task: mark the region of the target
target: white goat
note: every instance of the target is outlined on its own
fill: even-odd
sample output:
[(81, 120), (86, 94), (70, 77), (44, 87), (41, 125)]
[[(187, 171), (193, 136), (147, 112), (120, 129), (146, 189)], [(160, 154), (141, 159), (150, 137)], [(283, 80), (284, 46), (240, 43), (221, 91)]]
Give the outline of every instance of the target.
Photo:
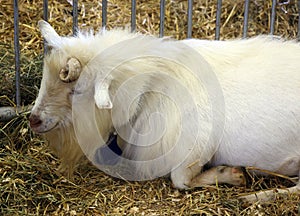
[[(300, 45), (292, 41), (284, 41), (267, 37), (260, 37), (244, 40), (220, 41), (190, 40), (176, 41), (168, 39), (161, 39), (121, 30), (116, 30), (101, 32), (95, 35), (80, 33), (75, 37), (60, 37), (47, 22), (39, 21), (39, 27), (43, 36), (52, 50), (45, 56), (43, 75), (40, 91), (30, 117), (30, 124), (34, 131), (45, 135), (51, 146), (61, 159), (61, 169), (70, 175), (83, 154), (77, 139), (85, 134), (75, 134), (72, 112), (72, 101), (80, 88), (76, 86), (82, 76), (91, 76), (96, 79), (85, 85), (92, 88), (96, 115), (97, 130), (103, 138), (99, 145), (104, 145), (112, 132), (117, 131), (120, 146), (122, 150), (122, 157), (135, 161), (151, 161), (172, 151), (171, 157), (164, 158), (165, 163), (152, 163), (135, 167), (135, 173), (139, 173), (147, 179), (164, 173), (159, 170), (170, 171), (173, 184), (178, 188), (195, 187), (216, 182), (240, 185), (245, 183), (244, 177), (238, 166), (253, 166), (288, 176), (299, 175), (300, 163)], [(160, 112), (164, 117), (164, 122), (150, 114)], [(214, 167), (207, 171), (201, 170), (205, 164)], [(77, 123), (75, 127), (81, 127), (78, 131), (83, 131), (86, 125)], [(299, 185), (289, 189), (293, 192), (298, 192)], [(171, 95), (169, 99), (158, 91)], [(151, 137), (144, 134), (151, 129)], [(122, 106), (131, 100), (129, 106)], [(151, 146), (146, 145), (155, 139)], [(87, 131), (88, 136), (94, 135)]]

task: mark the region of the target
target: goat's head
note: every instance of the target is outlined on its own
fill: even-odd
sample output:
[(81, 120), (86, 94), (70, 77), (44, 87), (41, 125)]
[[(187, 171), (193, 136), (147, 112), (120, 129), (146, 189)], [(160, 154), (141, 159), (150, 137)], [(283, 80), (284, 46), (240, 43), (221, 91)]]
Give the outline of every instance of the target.
[(60, 47), (63, 40), (47, 22), (41, 21), (40, 20), (39, 25), (40, 30), (48, 45), (51, 49), (45, 57), (44, 61), (43, 76), (41, 86), (38, 97), (33, 108), (29, 119), (31, 128), (38, 133), (45, 133), (60, 127), (68, 127), (71, 122), (71, 118), (72, 112), (71, 107), (72, 97), (76, 81), (79, 77), (82, 70), (82, 62), (75, 56)]
[[(38, 24), (43, 37), (46, 41), (49, 50), (44, 59), (43, 76), (39, 93), (29, 119), (31, 128), (38, 133), (45, 133), (57, 128), (65, 128), (72, 124), (72, 100), (77, 81), (84, 70), (88, 71), (89, 69), (88, 64), (93, 65), (94, 71), (98, 71), (98, 64), (95, 70), (95, 64), (97, 64), (97, 59), (95, 60), (94, 56), (110, 45), (111, 41), (104, 41), (104, 43), (99, 43), (92, 34), (80, 35), (77, 37), (63, 37), (59, 36), (49, 23), (41, 20)], [(110, 79), (106, 77), (105, 80), (101, 78), (94, 79), (95, 85), (94, 87), (95, 91), (95, 104), (102, 109), (112, 108), (112, 104), (109, 95), (108, 90), (110, 83)]]

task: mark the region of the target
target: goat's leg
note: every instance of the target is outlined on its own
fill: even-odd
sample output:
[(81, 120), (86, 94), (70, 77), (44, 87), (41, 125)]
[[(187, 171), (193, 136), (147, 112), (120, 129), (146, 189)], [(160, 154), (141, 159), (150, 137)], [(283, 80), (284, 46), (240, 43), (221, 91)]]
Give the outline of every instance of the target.
[(203, 186), (206, 185), (210, 185), (217, 184), (215, 183), (221, 184), (225, 183), (233, 185), (238, 185), (238, 186), (246, 184), (246, 180), (243, 171), (238, 167), (221, 166), (217, 166), (210, 169), (202, 173), (201, 173), (193, 178), (192, 179), (188, 185), (190, 188)]
[(193, 178), (202, 171), (202, 166), (199, 165), (199, 163), (195, 163), (191, 166), (189, 166), (186, 164), (182, 165), (171, 171), (171, 178), (173, 187), (180, 189), (188, 189), (190, 180)]

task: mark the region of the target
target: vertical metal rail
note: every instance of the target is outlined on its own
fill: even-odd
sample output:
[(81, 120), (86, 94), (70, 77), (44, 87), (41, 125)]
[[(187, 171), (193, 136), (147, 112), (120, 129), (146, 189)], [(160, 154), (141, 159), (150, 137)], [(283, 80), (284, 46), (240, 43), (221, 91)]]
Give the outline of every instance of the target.
[(78, 28), (78, 0), (73, 0), (73, 35), (75, 36), (77, 34)]
[(217, 3), (216, 21), (215, 39), (215, 40), (219, 40), (220, 38), (220, 32), (221, 14), (222, 4), (222, 0), (218, 0)]
[[(48, 0), (43, 0), (43, 19), (46, 21), (48, 21)], [(48, 47), (47, 49), (47, 43), (44, 39), (44, 57), (47, 52)]]
[(105, 28), (107, 23), (107, 0), (102, 0), (102, 28)]
[(248, 30), (248, 26), (249, 10), (249, 6), (250, 0), (245, 0), (244, 10), (244, 14), (243, 29), (243, 33), (242, 38), (244, 38), (244, 40), (247, 36)]
[(48, 21), (48, 0), (43, 0), (43, 19), (46, 21)]
[(164, 27), (165, 11), (165, 0), (160, 0), (160, 18), (159, 33), (159, 37), (163, 37), (164, 35)]
[(300, 0), (297, 1), (298, 16), (298, 27), (297, 38), (299, 42), (300, 40)]
[(133, 33), (136, 29), (136, 0), (132, 0), (131, 3), (131, 30)]
[(188, 0), (188, 9), (187, 13), (188, 17), (188, 23), (187, 34), (187, 38), (191, 38), (192, 36), (192, 18), (193, 4), (193, 0)]
[(270, 25), (270, 34), (273, 35), (275, 31), (275, 26), (276, 10), (276, 6), (277, 0), (272, 0), (271, 16)]
[(15, 61), (15, 78), (16, 96), (16, 105), (19, 107), (21, 103), (20, 86), (20, 53), (19, 34), (19, 17), (18, 4), (18, 0), (14, 0), (14, 43)]

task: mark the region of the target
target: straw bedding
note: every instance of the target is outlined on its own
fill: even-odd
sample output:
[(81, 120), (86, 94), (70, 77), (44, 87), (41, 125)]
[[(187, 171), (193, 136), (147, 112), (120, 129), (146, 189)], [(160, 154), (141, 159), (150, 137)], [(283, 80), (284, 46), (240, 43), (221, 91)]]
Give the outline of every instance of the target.
[[(298, 215), (300, 197), (295, 195), (285, 196), (278, 196), (275, 202), (247, 204), (239, 202), (236, 196), (262, 189), (273, 188), (283, 188), (293, 185), (293, 179), (273, 176), (266, 178), (258, 178), (250, 175), (248, 187), (211, 186), (188, 191), (180, 191), (173, 189), (169, 180), (163, 178), (146, 182), (125, 182), (106, 175), (87, 163), (83, 164), (76, 173), (73, 180), (68, 180), (57, 173), (58, 161), (51, 153), (43, 139), (31, 132), (27, 120), (29, 112), (25, 112), (7, 122), (0, 122), (0, 215), (178, 215)], [(37, 21), (42, 18), (42, 1), (32, 0), (19, 0), (20, 24), (21, 70), (21, 87), (22, 105), (28, 105), (32, 104), (37, 94), (41, 77), (43, 46), (41, 37), (36, 27)], [(0, 3), (0, 83), (0, 106), (15, 106), (14, 72), (13, 27), (13, 7), (11, 2), (5, 1)], [(201, 0), (193, 2), (193, 37), (198, 38), (214, 39), (215, 31), (216, 1)], [(242, 37), (244, 3), (240, 0), (234, 1), (224, 0), (221, 19), (221, 39)], [(165, 35), (171, 36), (177, 39), (185, 38), (187, 29), (187, 1), (174, 1), (166, 0)], [(139, 0), (137, 4), (137, 30), (141, 32), (158, 35), (159, 27), (159, 0)], [(295, 0), (286, 5), (278, 5), (276, 9), (277, 15), (275, 25), (275, 34), (288, 38), (296, 38), (297, 32), (297, 9)], [(270, 19), (271, 1), (251, 1), (250, 8), (248, 36), (269, 33)], [(67, 35), (72, 33), (72, 7), (68, 1), (51, 0), (49, 4), (49, 21), (61, 35)], [(79, 28), (92, 28), (96, 30), (101, 27), (101, 1), (91, 0), (79, 1)], [(109, 0), (108, 5), (107, 28), (122, 27), (130, 24), (130, 1)]]

